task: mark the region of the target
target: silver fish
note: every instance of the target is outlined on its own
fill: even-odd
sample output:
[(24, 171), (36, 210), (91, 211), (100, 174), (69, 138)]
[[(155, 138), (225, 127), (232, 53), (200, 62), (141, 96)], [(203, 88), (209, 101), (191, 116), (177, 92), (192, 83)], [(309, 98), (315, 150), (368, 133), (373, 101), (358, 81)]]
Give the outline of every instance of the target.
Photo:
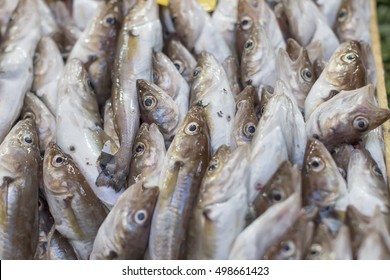
[(70, 244), (68, 240), (58, 232), (55, 228), (55, 226), (53, 226), (48, 236), (47, 253), (46, 258), (49, 260), (76, 260), (78, 259), (76, 253), (75, 253), (73, 248)]

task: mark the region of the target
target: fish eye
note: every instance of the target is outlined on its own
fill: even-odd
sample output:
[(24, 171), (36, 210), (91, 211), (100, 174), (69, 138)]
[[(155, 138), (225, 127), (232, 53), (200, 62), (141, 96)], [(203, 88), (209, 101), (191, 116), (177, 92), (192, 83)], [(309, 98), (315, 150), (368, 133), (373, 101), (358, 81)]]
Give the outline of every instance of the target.
[(33, 142), (33, 140), (31, 136), (30, 135), (26, 135), (23, 137), (23, 141), (27, 144), (32, 144)]
[(201, 69), (202, 68), (198, 67), (194, 69), (193, 73), (193, 77), (197, 77), (199, 74), (201, 70)]
[(325, 165), (322, 159), (318, 157), (312, 157), (309, 162), (308, 165), (308, 169), (313, 171), (315, 172), (319, 172), (324, 169)]
[(282, 242), (281, 247), (282, 252), (285, 257), (289, 257), (293, 255), (294, 254), (296, 250), (296, 246), (295, 246), (294, 242), (290, 241), (285, 241), (287, 242)]
[(321, 255), (322, 251), (322, 246), (318, 244), (313, 244), (310, 248), (309, 252), (311, 256), (316, 257), (320, 255)]
[(112, 26), (116, 24), (117, 21), (116, 21), (115, 17), (111, 15), (112, 16), (108, 16), (105, 20), (105, 24), (106, 22), (107, 24)]
[(251, 122), (247, 124), (246, 124), (244, 128), (244, 132), (245, 136), (247, 136), (249, 138), (253, 137), (254, 133), (255, 135), (256, 130), (256, 126)]
[(281, 190), (277, 189), (273, 190), (272, 189), (271, 195), (272, 196), (270, 196), (273, 202), (278, 202), (282, 201), (282, 200), (284, 196), (283, 192)]
[(200, 129), (199, 124), (195, 122), (192, 122), (188, 124), (185, 128), (185, 133), (188, 135), (194, 135), (199, 133)]
[(94, 91), (94, 85), (93, 85), (91, 80), (89, 79), (88, 78), (87, 83), (89, 88), (93, 91)]
[(302, 76), (304, 80), (308, 82), (312, 81), (313, 77), (313, 72), (308, 68), (304, 68), (302, 71)]
[(148, 215), (147, 216), (147, 211), (143, 209), (142, 210), (138, 210), (135, 214), (135, 221), (137, 224), (141, 224), (145, 223), (146, 220)]
[(66, 163), (66, 159), (61, 154), (53, 156), (52, 165), (56, 167), (59, 167), (65, 164)]
[(247, 49), (252, 49), (254, 45), (252, 40), (248, 40), (245, 44), (244, 48)]
[(135, 147), (135, 151), (136, 155), (142, 155), (144, 153), (145, 149), (145, 145), (141, 142), (137, 143)]
[(215, 160), (211, 162), (210, 163), (207, 169), (209, 172), (213, 172), (214, 171), (218, 168), (219, 164), (218, 160)]
[(241, 26), (243, 30), (247, 30), (251, 28), (252, 24), (252, 22), (251, 18), (247, 17), (243, 17), (243, 19), (241, 21)]
[(383, 174), (381, 170), (378, 166), (377, 164), (373, 164), (372, 169), (372, 170), (375, 175), (379, 177), (383, 177)]
[(157, 102), (156, 98), (152, 96), (145, 96), (144, 101), (143, 99), (143, 104), (146, 109), (149, 110), (153, 109), (156, 106)]
[(343, 22), (347, 19), (348, 13), (346, 9), (345, 8), (341, 8), (338, 14), (338, 20), (339, 22)]
[(184, 69), (183, 64), (181, 61), (177, 60), (176, 59), (173, 63), (176, 68), (180, 73), (180, 74), (182, 73)]
[(362, 132), (367, 130), (369, 126), (369, 123), (367, 119), (363, 117), (358, 117), (354, 119), (353, 123), (353, 127), (357, 130)]
[(342, 60), (348, 63), (352, 63), (353, 62), (357, 59), (357, 55), (354, 53), (349, 53), (345, 54), (343, 57), (342, 55)]

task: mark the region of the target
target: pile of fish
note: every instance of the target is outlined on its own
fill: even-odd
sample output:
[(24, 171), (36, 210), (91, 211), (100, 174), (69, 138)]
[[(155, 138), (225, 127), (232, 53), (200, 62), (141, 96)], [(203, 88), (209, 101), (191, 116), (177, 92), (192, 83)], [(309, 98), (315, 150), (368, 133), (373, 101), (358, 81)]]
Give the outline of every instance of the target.
[(219, 0), (215, 11), (208, 14), (196, 0), (170, 0), (168, 6), (160, 6), (153, 0), (76, 0), (70, 1), (18, 0), (0, 0), (0, 259), (390, 259), (389, 213), (390, 197), (385, 164), (382, 124), (390, 118), (390, 109), (379, 107), (376, 92), (376, 69), (371, 48), (370, 19), (370, 0)]

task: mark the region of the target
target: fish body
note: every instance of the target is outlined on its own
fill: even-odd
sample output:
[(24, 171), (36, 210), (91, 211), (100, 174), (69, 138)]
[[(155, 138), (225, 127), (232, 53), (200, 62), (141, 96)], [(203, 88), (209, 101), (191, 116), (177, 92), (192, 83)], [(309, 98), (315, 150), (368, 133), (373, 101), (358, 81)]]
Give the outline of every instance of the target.
[(68, 240), (58, 232), (53, 225), (52, 229), (49, 234), (48, 239), (48, 246), (46, 258), (48, 260), (76, 260), (78, 259), (76, 254), (73, 248), (70, 244)]

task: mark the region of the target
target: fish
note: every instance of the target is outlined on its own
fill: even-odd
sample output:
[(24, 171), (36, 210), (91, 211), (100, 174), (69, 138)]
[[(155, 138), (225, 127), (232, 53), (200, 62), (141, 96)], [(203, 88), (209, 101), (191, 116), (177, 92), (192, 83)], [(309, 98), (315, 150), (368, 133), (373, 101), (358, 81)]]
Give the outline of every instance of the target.
[(169, 9), (167, 6), (160, 6), (159, 15), (160, 13), (160, 20), (162, 24), (163, 30), (163, 38), (166, 39), (170, 38), (175, 32), (175, 29)]
[(262, 85), (267, 86), (274, 86), (277, 79), (277, 71), (276, 67), (277, 63), (277, 59), (274, 47), (272, 46), (269, 38), (267, 35), (263, 26), (257, 23), (255, 23), (252, 28), (249, 37), (244, 46), (241, 59), (241, 79), (245, 86), (249, 84), (258, 88)]
[(172, 98), (163, 90), (155, 84), (146, 80), (138, 79), (136, 83), (138, 94), (138, 99), (140, 110), (142, 120), (150, 124), (152, 123), (156, 123), (164, 137), (165, 140), (170, 140), (172, 136), (176, 135), (176, 132), (179, 127), (179, 110), (177, 105)]
[(332, 28), (337, 20), (338, 14), (338, 10), (342, 4), (343, 0), (314, 0), (315, 3), (318, 7), (327, 20), (328, 26)]
[(42, 37), (39, 42), (34, 57), (34, 78), (32, 86), (32, 91), (38, 96), (51, 112), (55, 116), (57, 109), (57, 96), (59, 80), (64, 70), (64, 62), (61, 54), (55, 42), (49, 37)]
[(380, 169), (383, 175), (383, 177), (386, 183), (387, 183), (387, 172), (384, 153), (385, 151), (383, 135), (383, 130), (381, 126), (378, 127), (372, 130), (365, 136), (363, 138), (364, 147), (368, 150)]
[(60, 29), (50, 9), (47, 4), (44, 0), (35, 0), (38, 9), (39, 15), (40, 13), (41, 25), (42, 35), (45, 36), (56, 36), (56, 33), (60, 33)]
[(76, 260), (78, 259), (76, 254), (73, 248), (70, 244), (69, 241), (56, 230), (55, 226), (53, 226), (48, 236), (48, 243), (47, 254), (46, 256), (47, 260)]
[(337, 35), (341, 42), (352, 40), (365, 41), (363, 42), (371, 43), (372, 39), (371, 38), (370, 22), (371, 20), (371, 3), (368, 1), (360, 0), (356, 1), (346, 0), (342, 0), (337, 12), (336, 16), (336, 20), (333, 27)]
[(238, 148), (232, 152), (228, 146), (222, 145), (211, 159), (201, 184), (198, 198), (189, 225), (187, 247), (187, 254), (186, 258), (191, 260), (198, 259), (228, 259), (232, 244), (236, 237), (245, 227), (245, 217), (248, 206), (246, 190), (247, 191), (246, 185), (249, 180), (248, 168), (249, 160), (248, 154), (249, 150), (244, 146)]
[(143, 180), (141, 180), (128, 188), (118, 200), (100, 227), (93, 245), (93, 249), (90, 258), (92, 260), (103, 259), (107, 260), (116, 259), (143, 259), (148, 242), (150, 227), (154, 209), (159, 192), (158, 186), (147, 188), (143, 187)]
[(321, 208), (329, 207), (334, 208), (340, 211), (345, 211), (348, 203), (347, 196), (347, 185), (331, 155), (323, 143), (316, 139), (309, 138), (306, 146), (305, 157), (302, 173), (302, 192), (304, 205), (314, 205)]
[(223, 63), (224, 60), (232, 54), (228, 45), (209, 15), (203, 8), (197, 0), (171, 0), (169, 3), (169, 9), (176, 32), (183, 44), (190, 50), (194, 50), (194, 53), (198, 54), (205, 52), (211, 53), (217, 59), (219, 63)]
[(300, 110), (303, 112), (306, 97), (314, 83), (316, 79), (312, 63), (310, 61), (307, 51), (304, 47), (300, 46), (298, 42), (291, 38), (287, 40), (286, 50), (280, 48), (277, 54), (277, 67), (279, 75), (279, 79), (283, 80), (290, 89), (295, 98)]
[(249, 37), (253, 27), (256, 25), (262, 26), (267, 37), (269, 42), (269, 43), (276, 52), (280, 48), (285, 48), (285, 43), (283, 35), (275, 15), (272, 9), (268, 5), (265, 0), (239, 0), (237, 9), (238, 17), (236, 37), (238, 57), (242, 57), (243, 51), (245, 49), (245, 45)]
[(184, 258), (185, 254), (184, 249), (188, 226), (189, 222), (204, 173), (205, 174), (210, 155), (209, 140), (209, 135), (205, 113), (205, 109), (201, 106), (192, 106), (169, 148), (165, 157), (159, 183), (160, 192), (155, 209), (152, 220), (149, 242), (149, 254), (151, 259), (175, 259)]
[(237, 109), (233, 124), (232, 133), (237, 146), (248, 144), (250, 144), (255, 133), (257, 127), (258, 121), (256, 113), (254, 106), (254, 102), (255, 88), (252, 86), (247, 86), (244, 90), (238, 97), (236, 104)]
[(1, 195), (0, 204), (0, 259), (4, 260), (19, 259), (33, 259), (38, 244), (39, 228), (38, 206), (39, 186), (39, 176), (40, 158), (38, 138), (34, 120), (29, 116), (16, 123), (0, 145), (0, 179), (1, 183), (0, 188)]
[(118, 191), (126, 185), (126, 179), (128, 175), (130, 162), (132, 153), (132, 148), (139, 125), (140, 114), (136, 84), (136, 79), (152, 80), (152, 59), (153, 51), (161, 51), (162, 47), (162, 27), (159, 19), (158, 10), (158, 6), (154, 0), (147, 0), (145, 1), (138, 1), (131, 9), (124, 20), (118, 37), (116, 53), (114, 64), (113, 81), (111, 95), (113, 108), (115, 128), (119, 136), (120, 144), (119, 149), (112, 159), (104, 166), (96, 181), (97, 186), (109, 185)]
[(166, 53), (182, 76), (186, 80), (189, 85), (192, 78), (193, 70), (196, 66), (197, 62), (193, 56), (179, 40), (174, 38), (172, 38), (167, 41), (165, 45)]
[(352, 260), (352, 247), (349, 228), (346, 225), (342, 225), (332, 242), (332, 247), (335, 255), (335, 259), (338, 260)]
[(334, 160), (338, 167), (339, 171), (342, 175), (344, 179), (347, 179), (348, 169), (348, 167), (351, 155), (354, 150), (354, 146), (347, 144), (344, 144), (337, 146), (332, 153), (332, 156)]
[(47, 201), (55, 222), (55, 227), (64, 237), (68, 239), (79, 259), (88, 259), (92, 251), (93, 243), (99, 228), (108, 214), (104, 205), (95, 194), (73, 159), (62, 151), (58, 145), (52, 142), (47, 149), (44, 156), (43, 174), (45, 190)]
[(287, 232), (299, 217), (301, 208), (301, 202), (299, 194), (294, 194), (286, 200), (269, 208), (266, 212), (255, 220), (238, 235), (233, 244), (229, 257), (229, 259), (242, 260), (258, 260), (263, 258), (269, 248)]
[(318, 106), (336, 95), (343, 90), (351, 90), (360, 88), (367, 85), (367, 80), (366, 69), (359, 42), (355, 41), (349, 41), (341, 44), (334, 53), (330, 59), (327, 65), (310, 90), (305, 101), (305, 120), (308, 120), (310, 116)]
[(0, 37), (4, 35), (6, 31), (6, 29), (13, 12), (18, 4), (18, 1), (12, 0), (4, 0), (0, 2), (0, 34), (1, 36)]
[(229, 83), (233, 94), (236, 99), (237, 97), (241, 91), (240, 73), (240, 68), (236, 57), (232, 55), (225, 59), (225, 60), (222, 64), (228, 78)]
[(309, 247), (305, 259), (308, 260), (336, 260), (335, 253), (332, 246), (332, 237), (329, 232), (327, 226), (324, 224), (320, 224), (317, 228), (314, 235), (312, 243)]
[(25, 116), (30, 113), (35, 121), (36, 127), (37, 127), (39, 143), (40, 152), (43, 154), (47, 147), (50, 142), (55, 140), (56, 134), (56, 121), (55, 117), (46, 106), (34, 93), (28, 92), (25, 97), (24, 104), (22, 110), (21, 115)]
[[(353, 144), (357, 142), (371, 130), (376, 128), (385, 122), (390, 118), (390, 109), (378, 108), (375, 103), (374, 88), (372, 84), (366, 86), (355, 90), (347, 91), (342, 91), (334, 97), (321, 105), (316, 109), (307, 121), (306, 126), (307, 136), (318, 139), (324, 143), (328, 149), (332, 150), (337, 145), (346, 143)], [(333, 108), (344, 108), (337, 110)]]
[(200, 104), (205, 107), (205, 114), (210, 133), (211, 149), (211, 153), (214, 154), (219, 147), (224, 144), (232, 148), (234, 148), (235, 143), (232, 134), (235, 112), (235, 101), (225, 72), (222, 66), (212, 54), (204, 52), (198, 55), (198, 63), (193, 72), (193, 79), (191, 87), (191, 105)]
[[(265, 110), (266, 107), (270, 99), (271, 99), (275, 92), (274, 87), (270, 86), (261, 86), (258, 91), (258, 96), (257, 96), (259, 101), (257, 106), (258, 112), (257, 112), (260, 117), (264, 114)], [(260, 119), (259, 116), (258, 119)]]
[(115, 144), (106, 134), (103, 130), (96, 95), (94, 94), (88, 74), (81, 61), (77, 59), (73, 59), (67, 62), (64, 72), (59, 84), (57, 113), (56, 117), (57, 127), (56, 139), (57, 143), (64, 152), (72, 156), (72, 159), (75, 161), (91, 187), (96, 194), (109, 208), (113, 206), (121, 193), (109, 186), (102, 186), (98, 187), (95, 182), (99, 174), (100, 163), (98, 161), (104, 145), (108, 140), (113, 147)]
[(390, 250), (380, 234), (374, 231), (370, 231), (366, 236), (361, 245), (359, 249), (357, 259), (360, 260), (389, 260), (390, 258)]
[(95, 0), (73, 0), (72, 8), (72, 12), (73, 18), (78, 28), (83, 31), (87, 26), (92, 19), (96, 10), (98, 9), (100, 5), (103, 5), (103, 1)]
[(104, 119), (103, 127), (106, 134), (115, 142), (116, 146), (120, 147), (118, 146), (120, 145), (119, 141), (119, 137), (115, 129), (114, 118), (113, 114), (112, 103), (111, 99), (108, 99), (106, 102), (104, 109), (104, 115), (103, 113)]
[(390, 195), (388, 187), (386, 184), (381, 170), (373, 159), (368, 151), (362, 148), (363, 149), (355, 149), (351, 154), (348, 167), (348, 176), (347, 180), (348, 184), (348, 189), (349, 203), (357, 208), (364, 215), (370, 217), (373, 215), (376, 208), (378, 205), (382, 213), (388, 214), (390, 209)]
[[(12, 20), (9, 24), (5, 35), (2, 39), (0, 51), (0, 143), (2, 142), (18, 118), (22, 108), (25, 94), (31, 87), (33, 80), (33, 57), (36, 47), (41, 36), (40, 21), (37, 5), (34, 0), (20, 0), (12, 15)], [(24, 27), (29, 26), (29, 28)]]
[(108, 1), (103, 1), (94, 12), (93, 16), (77, 41), (69, 55), (68, 60), (76, 58), (83, 62), (87, 70), (98, 101), (99, 107), (102, 107), (111, 94), (111, 74), (114, 61), (117, 37), (123, 20), (122, 7), (122, 1), (116, 0), (110, 0)]
[(159, 179), (162, 169), (166, 152), (166, 150), (163, 136), (159, 130), (156, 124), (152, 124), (142, 123), (135, 139), (130, 167), (130, 171), (128, 179), (128, 187), (129, 187), (141, 180), (143, 181), (143, 186), (147, 188), (159, 186)]
[(38, 207), (39, 215), (39, 235), (37, 248), (34, 256), (34, 260), (44, 260), (47, 258), (48, 242), (48, 237), (51, 229), (54, 223), (54, 219), (50, 213), (49, 208), (43, 194), (39, 193)]

